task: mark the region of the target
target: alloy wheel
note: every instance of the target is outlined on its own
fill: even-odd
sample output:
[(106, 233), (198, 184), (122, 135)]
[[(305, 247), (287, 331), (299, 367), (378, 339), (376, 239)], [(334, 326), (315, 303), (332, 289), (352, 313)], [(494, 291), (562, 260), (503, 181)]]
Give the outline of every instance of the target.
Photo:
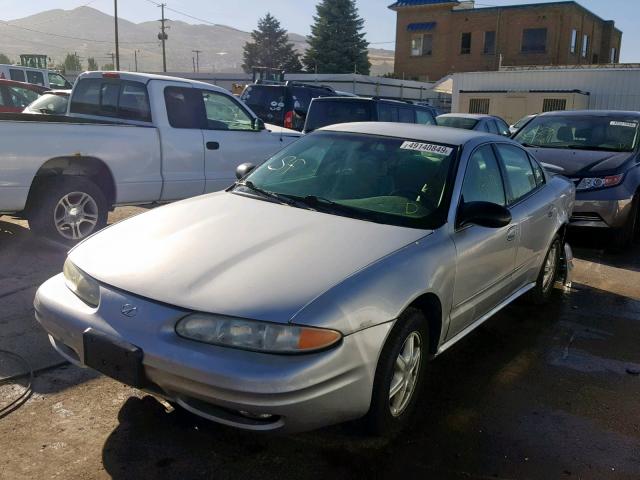
[(71, 240), (79, 240), (87, 236), (93, 232), (97, 224), (99, 216), (99, 212), (97, 202), (89, 194), (82, 192), (70, 192), (61, 198), (54, 209), (54, 223), (59, 234), (65, 238)]
[(417, 383), (421, 357), (422, 353), (422, 343), (420, 333), (414, 330), (405, 340), (396, 359), (394, 373), (390, 383), (389, 394), (389, 406), (392, 416), (397, 417), (403, 413), (409, 404), (414, 392)]

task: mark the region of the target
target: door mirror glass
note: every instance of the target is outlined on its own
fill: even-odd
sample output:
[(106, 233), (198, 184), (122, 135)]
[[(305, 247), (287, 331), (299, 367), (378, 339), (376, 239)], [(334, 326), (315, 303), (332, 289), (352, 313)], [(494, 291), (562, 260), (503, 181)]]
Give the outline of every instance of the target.
[(236, 169), (236, 176), (238, 180), (242, 179), (243, 178), (251, 172), (255, 167), (255, 165), (249, 162), (245, 162), (247, 163), (240, 164)]
[(457, 223), (459, 227), (469, 224), (473, 224), (488, 228), (501, 228), (510, 224), (512, 219), (511, 212), (505, 207), (494, 203), (479, 201), (474, 202), (464, 203), (460, 206), (458, 213)]

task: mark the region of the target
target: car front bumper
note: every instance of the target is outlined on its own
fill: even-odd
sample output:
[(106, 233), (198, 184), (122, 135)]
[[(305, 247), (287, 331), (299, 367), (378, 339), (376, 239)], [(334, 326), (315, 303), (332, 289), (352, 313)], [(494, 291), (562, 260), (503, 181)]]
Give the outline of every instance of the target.
[[(77, 365), (85, 366), (84, 333), (88, 328), (140, 348), (143, 353), (142, 365), (146, 384), (141, 388), (175, 402), (191, 412), (219, 423), (250, 430), (294, 432), (308, 430), (361, 417), (368, 412), (378, 357), (393, 321), (345, 336), (339, 345), (323, 352), (301, 355), (283, 355), (265, 354), (203, 344), (178, 337), (174, 331), (176, 322), (190, 312), (123, 292), (109, 287), (101, 286), (101, 300), (97, 310), (89, 307), (67, 288), (61, 273), (43, 284), (37, 292), (34, 303), (37, 319), (48, 332), (52, 345), (66, 358)], [(121, 313), (123, 305), (134, 305), (137, 309), (136, 317), (128, 317)]]
[(602, 192), (582, 193), (578, 192), (575, 203), (573, 213), (570, 220), (570, 226), (575, 227), (608, 228), (620, 228), (624, 226), (628, 219), (632, 208), (633, 197), (619, 199), (603, 198)]

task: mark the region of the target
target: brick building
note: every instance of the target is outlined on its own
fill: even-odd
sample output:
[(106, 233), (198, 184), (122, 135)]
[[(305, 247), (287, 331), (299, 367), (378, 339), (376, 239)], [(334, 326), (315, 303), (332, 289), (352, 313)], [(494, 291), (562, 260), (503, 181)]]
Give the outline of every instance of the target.
[(395, 53), (395, 73), (401, 76), (423, 80), (437, 80), (450, 73), (458, 72), (499, 70), (500, 66), (606, 64), (619, 62), (622, 32), (615, 27), (614, 21), (604, 20), (574, 1), (568, 1), (496, 7), (476, 8), (473, 1), (437, 0), (398, 0), (388, 8), (397, 12), (396, 46)]

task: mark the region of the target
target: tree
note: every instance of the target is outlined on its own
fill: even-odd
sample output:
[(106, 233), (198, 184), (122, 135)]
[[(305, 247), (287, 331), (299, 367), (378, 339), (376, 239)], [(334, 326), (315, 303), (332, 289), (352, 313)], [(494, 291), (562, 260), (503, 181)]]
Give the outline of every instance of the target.
[(115, 70), (115, 67), (113, 63), (109, 63), (102, 65), (102, 66), (101, 70), (106, 71), (111, 71)]
[(369, 75), (371, 65), (368, 58), (368, 43), (365, 38), (364, 27), (364, 20), (360, 17), (354, 0), (322, 0), (316, 7), (316, 14), (314, 18), (314, 23), (311, 27), (311, 35), (307, 38), (309, 46), (303, 58), (303, 62), (308, 70), (320, 73), (355, 73)]
[(87, 60), (87, 70), (90, 71), (94, 71), (99, 70), (99, 67), (94, 57), (88, 57)]
[(289, 42), (287, 31), (281, 27), (280, 22), (268, 12), (263, 18), (259, 19), (258, 24), (258, 28), (251, 33), (252, 42), (247, 42), (244, 47), (244, 62), (242, 66), (243, 70), (247, 73), (251, 72), (253, 67), (264, 67), (284, 70), (288, 72), (298, 72), (302, 70), (302, 66), (300, 62), (299, 55), (295, 50), (293, 43)]
[(9, 57), (6, 55), (2, 53), (0, 53), (0, 64), (12, 64), (12, 63)]
[(64, 63), (64, 72), (75, 72), (82, 71), (83, 69), (81, 62), (77, 54), (68, 53), (65, 58)]

